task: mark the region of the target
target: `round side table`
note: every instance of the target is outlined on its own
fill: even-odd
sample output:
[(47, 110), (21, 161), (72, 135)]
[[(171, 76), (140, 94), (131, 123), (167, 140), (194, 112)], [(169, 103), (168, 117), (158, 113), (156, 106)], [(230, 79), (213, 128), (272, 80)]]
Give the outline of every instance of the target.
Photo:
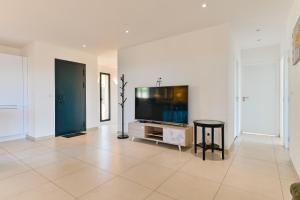
[[(192, 123), (194, 123), (194, 147), (195, 155), (197, 152), (197, 148), (198, 146), (202, 148), (203, 150), (203, 160), (205, 160), (205, 151), (211, 149), (213, 153), (215, 149), (222, 152), (222, 158), (224, 161), (224, 127), (225, 123), (221, 121), (213, 120), (196, 120)], [(215, 144), (214, 142), (214, 138), (215, 128), (221, 128), (222, 147), (220, 149), (219, 145)], [(211, 130), (211, 145), (207, 145), (206, 142), (206, 131), (205, 133), (206, 128), (210, 128)], [(197, 127), (201, 127), (202, 129), (202, 143), (198, 144), (197, 141)]]

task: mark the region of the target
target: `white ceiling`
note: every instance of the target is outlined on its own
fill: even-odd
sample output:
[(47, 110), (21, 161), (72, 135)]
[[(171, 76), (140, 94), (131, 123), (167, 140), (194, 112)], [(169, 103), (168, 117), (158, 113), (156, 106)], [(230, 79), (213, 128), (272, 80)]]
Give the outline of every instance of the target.
[[(86, 51), (97, 53), (105, 51), (133, 45), (165, 37), (208, 27), (228, 22), (233, 22), (235, 36), (241, 43), (242, 47), (246, 48), (269, 44), (278, 43), (283, 30), (288, 11), (293, 0), (0, 0), (0, 44), (20, 47), (34, 41), (45, 41), (66, 46), (73, 48), (82, 48), (83, 43), (87, 45)], [(201, 6), (205, 2), (209, 5), (204, 10)], [(257, 27), (263, 30), (260, 32), (256, 32)], [(126, 29), (130, 30), (129, 34), (125, 34)], [(257, 43), (257, 39), (263, 40)]]

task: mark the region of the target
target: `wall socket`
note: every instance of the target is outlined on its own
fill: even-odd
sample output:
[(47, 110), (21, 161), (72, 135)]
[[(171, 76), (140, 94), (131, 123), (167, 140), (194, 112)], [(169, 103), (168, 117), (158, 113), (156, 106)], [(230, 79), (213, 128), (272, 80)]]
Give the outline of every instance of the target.
[(205, 139), (206, 143), (207, 144), (211, 144), (211, 136), (210, 138), (211, 134), (210, 133), (206, 133), (206, 139), (205, 137), (206, 141)]

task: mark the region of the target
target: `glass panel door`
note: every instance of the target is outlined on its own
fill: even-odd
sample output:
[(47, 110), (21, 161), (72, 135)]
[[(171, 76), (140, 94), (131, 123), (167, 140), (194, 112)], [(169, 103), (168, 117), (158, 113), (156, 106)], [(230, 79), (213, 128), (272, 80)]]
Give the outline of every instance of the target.
[(111, 110), (110, 112), (111, 107), (110, 102), (110, 74), (101, 72), (100, 75), (100, 122), (109, 121), (110, 121), (111, 116)]

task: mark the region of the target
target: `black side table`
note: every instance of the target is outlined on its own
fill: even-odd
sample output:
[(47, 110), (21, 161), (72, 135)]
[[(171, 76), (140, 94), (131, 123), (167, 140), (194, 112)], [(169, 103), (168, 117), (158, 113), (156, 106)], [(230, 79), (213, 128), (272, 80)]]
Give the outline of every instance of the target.
[[(194, 147), (195, 155), (197, 152), (197, 148), (198, 146), (202, 148), (203, 148), (203, 160), (205, 160), (205, 151), (211, 149), (213, 153), (215, 149), (216, 150), (222, 151), (222, 158), (224, 161), (224, 127), (225, 123), (221, 121), (213, 120), (195, 120), (194, 123)], [(222, 145), (221, 149), (217, 144), (214, 143), (214, 129), (217, 128), (221, 128)], [(205, 133), (206, 128), (211, 128), (211, 140), (212, 144), (211, 145), (207, 145), (206, 142), (206, 131)], [(202, 129), (202, 143), (198, 144), (197, 141), (197, 127), (201, 127)]]

